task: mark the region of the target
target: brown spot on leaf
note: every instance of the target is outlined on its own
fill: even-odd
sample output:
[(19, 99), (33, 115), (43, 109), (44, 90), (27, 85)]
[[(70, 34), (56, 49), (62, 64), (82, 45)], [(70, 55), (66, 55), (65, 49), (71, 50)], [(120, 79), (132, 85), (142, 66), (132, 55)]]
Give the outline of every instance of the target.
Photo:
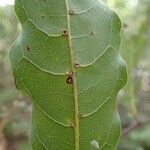
[(27, 51), (30, 51), (30, 47), (28, 45), (27, 47)]
[(63, 30), (62, 35), (64, 36), (68, 36), (68, 31), (67, 30)]
[(73, 84), (73, 80), (72, 76), (70, 76), (66, 79), (66, 83), (69, 84)]
[(80, 66), (80, 64), (76, 63), (74, 65), (75, 68), (79, 68)]
[(73, 10), (69, 10), (69, 14), (72, 15), (74, 15), (75, 14)]
[(93, 30), (91, 33), (92, 35), (96, 35), (96, 34)]
[(76, 124), (75, 126), (75, 123), (71, 122), (73, 123), (69, 123), (71, 124), (69, 125), (71, 128), (75, 128)]

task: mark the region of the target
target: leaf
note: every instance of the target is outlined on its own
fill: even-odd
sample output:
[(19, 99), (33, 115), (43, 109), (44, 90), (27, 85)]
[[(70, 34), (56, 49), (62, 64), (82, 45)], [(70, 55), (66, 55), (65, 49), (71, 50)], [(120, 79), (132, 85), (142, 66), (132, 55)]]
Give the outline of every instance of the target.
[(76, 0), (37, 0), (16, 0), (15, 10), (22, 25), (22, 32), (12, 47), (10, 53), (10, 59), (13, 72), (18, 90), (25, 92), (32, 98), (33, 103), (31, 139), (32, 145), (32, 149), (37, 150), (88, 150), (96, 148), (106, 150), (111, 150), (116, 149), (116, 147), (120, 133), (120, 126), (118, 114), (116, 108), (116, 100), (117, 92), (126, 84), (126, 72), (125, 65), (118, 51), (120, 40), (120, 32), (121, 24), (117, 15), (103, 4), (96, 0), (88, 0), (84, 1)]

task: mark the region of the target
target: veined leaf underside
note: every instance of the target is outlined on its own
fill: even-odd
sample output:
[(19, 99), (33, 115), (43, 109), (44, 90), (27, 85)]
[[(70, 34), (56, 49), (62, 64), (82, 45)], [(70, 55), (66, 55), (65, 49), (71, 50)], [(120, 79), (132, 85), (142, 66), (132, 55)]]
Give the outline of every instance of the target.
[(10, 52), (10, 59), (13, 73), (18, 90), (27, 93), (31, 98), (33, 102), (32, 123), (31, 137), (32, 149), (37, 150), (88, 150), (95, 149), (112, 150), (116, 148), (120, 133), (120, 125), (116, 108), (116, 98), (118, 91), (126, 84), (126, 72), (125, 65), (118, 50), (120, 43), (120, 32), (121, 24), (117, 15), (98, 0), (38, 0), (16, 0), (15, 6), (15, 10), (22, 26), (22, 30), (18, 38), (13, 45)]

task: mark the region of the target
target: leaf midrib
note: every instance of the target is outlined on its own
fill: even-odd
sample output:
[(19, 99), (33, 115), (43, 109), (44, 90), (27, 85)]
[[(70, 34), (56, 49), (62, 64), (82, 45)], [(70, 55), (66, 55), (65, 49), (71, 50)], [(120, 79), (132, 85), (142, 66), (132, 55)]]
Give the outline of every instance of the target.
[(74, 56), (72, 43), (71, 32), (70, 16), (69, 11), (69, 4), (68, 0), (65, 0), (66, 5), (67, 17), (67, 23), (68, 37), (68, 41), (70, 53), (71, 61), (72, 76), (73, 82), (73, 92), (74, 102), (75, 118), (75, 128), (74, 126), (75, 134), (75, 150), (79, 150), (79, 134), (80, 136), (79, 129), (79, 109), (78, 104), (79, 106), (78, 102), (77, 89), (76, 74), (76, 71), (74, 67), (75, 62), (73, 61), (75, 61), (75, 57)]

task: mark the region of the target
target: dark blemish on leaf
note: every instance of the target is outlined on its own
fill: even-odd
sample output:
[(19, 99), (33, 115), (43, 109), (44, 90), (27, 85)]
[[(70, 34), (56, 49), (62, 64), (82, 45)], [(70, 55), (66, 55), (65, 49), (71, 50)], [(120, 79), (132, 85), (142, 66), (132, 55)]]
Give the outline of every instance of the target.
[(67, 30), (63, 30), (62, 35), (64, 36), (68, 36), (68, 31)]
[(76, 128), (74, 127), (76, 126), (75, 123), (70, 123), (70, 125), (68, 125), (72, 128)]
[(30, 49), (27, 45), (27, 51), (30, 51)]
[(79, 68), (80, 66), (80, 64), (76, 63), (73, 65), (75, 68)]
[(96, 35), (96, 33), (92, 31), (91, 33), (92, 35)]
[(70, 76), (66, 79), (66, 83), (69, 84), (73, 84), (73, 80), (72, 76)]
[(66, 118), (68, 119), (66, 120), (69, 127), (74, 128), (75, 127), (75, 123), (74, 119), (70, 118)]
[(45, 16), (40, 16), (43, 18), (45, 18)]
[(43, 0), (43, 2), (46, 2), (46, 0)]
[(73, 79), (72, 75), (73, 77), (73, 72), (67, 72), (65, 73), (67, 76), (66, 83), (69, 84), (73, 84)]
[(69, 10), (69, 14), (72, 15), (74, 15), (75, 14), (73, 10)]

